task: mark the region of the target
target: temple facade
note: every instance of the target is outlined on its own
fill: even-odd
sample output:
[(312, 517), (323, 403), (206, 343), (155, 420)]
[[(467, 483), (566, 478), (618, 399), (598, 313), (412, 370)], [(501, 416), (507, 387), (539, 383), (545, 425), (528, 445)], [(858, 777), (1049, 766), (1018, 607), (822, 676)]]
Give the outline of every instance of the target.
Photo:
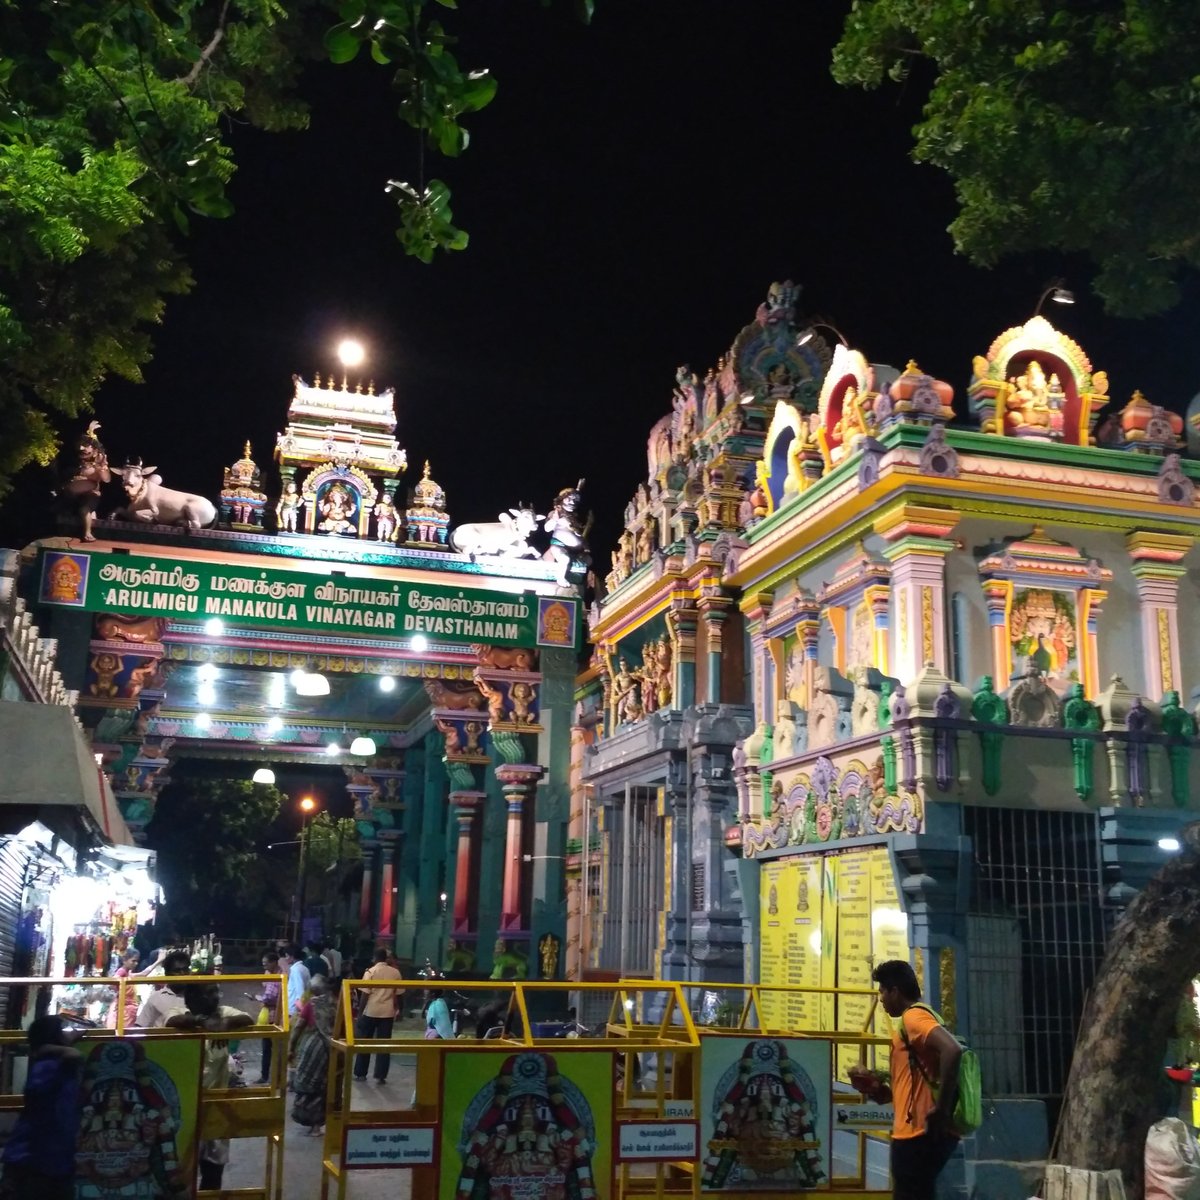
[[(572, 687), (579, 643), (583, 553), (551, 552), (564, 535), (559, 527), (544, 537), (532, 513), (458, 528), (471, 552), (451, 549), (447, 497), (428, 464), (410, 493), (401, 485), (408, 458), (396, 439), (395, 394), (330, 378), (310, 384), (296, 377), (285, 430), (276, 438), (276, 471), (258, 467), (249, 444), (224, 474), (219, 505), (166, 488), (155, 468), (122, 468), (127, 501), (120, 520), (88, 519), (84, 543), (50, 537), (26, 551), (21, 587), (57, 647), (64, 688), (78, 691), (78, 706), (128, 825), (141, 837), (154, 814), (157, 794), (182, 759), (228, 760), (231, 774), (306, 764), (335, 765), (351, 798), (364, 860), (356, 923), (360, 936), (394, 944), (401, 958), (476, 973), (551, 977), (560, 972)], [(82, 441), (80, 479), (107, 481), (107, 455), (92, 428)], [(550, 500), (549, 514), (581, 503), (576, 488)]]
[[(1061, 1094), (1079, 1015), (1114, 919), (1172, 847), (1196, 805), (1200, 647), (1180, 619), (1197, 608), (1198, 463), (1186, 457), (1184, 421), (1139, 394), (1117, 400), (1083, 349), (1040, 316), (1004, 332), (972, 359), (962, 395), (912, 362), (902, 369), (880, 365), (796, 315), (794, 287), (780, 284), (704, 382), (681, 369), (671, 412), (650, 431), (648, 477), (629, 506), (605, 594), (589, 615), (595, 655), (577, 680), (569, 941), (579, 976), (615, 970), (690, 979), (869, 987), (872, 963), (896, 956), (913, 960), (927, 998), (980, 1050), (988, 1096), (1052, 1099)], [(784, 1028), (862, 1029), (866, 998), (806, 1002), (780, 995), (764, 1017)]]

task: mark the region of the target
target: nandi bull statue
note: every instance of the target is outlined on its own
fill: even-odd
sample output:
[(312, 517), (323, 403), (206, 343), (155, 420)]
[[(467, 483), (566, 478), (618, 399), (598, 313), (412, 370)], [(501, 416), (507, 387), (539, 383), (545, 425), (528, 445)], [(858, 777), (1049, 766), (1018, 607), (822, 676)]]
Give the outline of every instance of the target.
[(585, 481), (581, 478), (575, 486), (562, 489), (555, 498), (549, 514), (543, 521), (543, 529), (550, 537), (550, 545), (544, 557), (557, 567), (559, 584), (564, 587), (585, 577), (592, 558), (585, 541), (593, 523), (590, 512), (585, 519), (581, 511), (582, 501), (581, 492)]
[(113, 474), (120, 478), (128, 498), (127, 504), (115, 513), (115, 517), (147, 523), (181, 525), (193, 530), (209, 525), (215, 520), (217, 513), (213, 503), (201, 496), (165, 488), (154, 466), (145, 467), (140, 462), (113, 469)]
[(500, 514), (497, 522), (464, 524), (454, 529), (450, 536), (450, 545), (455, 550), (469, 555), (472, 559), (482, 556), (520, 559), (538, 557), (538, 551), (530, 545), (528, 539), (544, 518), (530, 507), (522, 505)]

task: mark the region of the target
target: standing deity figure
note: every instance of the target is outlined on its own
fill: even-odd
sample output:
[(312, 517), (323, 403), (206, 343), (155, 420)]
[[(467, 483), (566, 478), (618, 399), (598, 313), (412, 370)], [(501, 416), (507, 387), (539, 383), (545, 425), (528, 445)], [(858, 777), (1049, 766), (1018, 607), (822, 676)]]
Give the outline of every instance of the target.
[(550, 512), (543, 522), (543, 529), (550, 537), (550, 546), (546, 554), (547, 559), (557, 566), (560, 586), (570, 586), (570, 574), (585, 571), (592, 561), (585, 540), (591, 526), (590, 514), (585, 520), (580, 511), (582, 501), (581, 492), (585, 480), (580, 479), (576, 486), (562, 489), (555, 498)]
[(374, 507), (377, 541), (389, 543), (396, 541), (397, 513), (392, 499), (386, 492), (382, 492)]
[(559, 939), (547, 932), (538, 943), (541, 962), (541, 973), (543, 979), (555, 979), (557, 972), (559, 953)]
[(110, 482), (111, 474), (105, 449), (99, 440), (96, 432), (100, 426), (98, 421), (92, 421), (79, 439), (76, 448), (76, 463), (70, 475), (63, 483), (57, 494), (64, 507), (75, 511), (79, 516), (82, 528), (82, 542), (96, 541), (93, 531), (93, 523), (101, 494), (101, 485)]
[(283, 492), (276, 506), (276, 512), (279, 532), (296, 533), (299, 512), (303, 504), (303, 500), (298, 490), (295, 480), (288, 480), (285, 484)]
[(641, 682), (642, 707), (647, 714), (657, 710), (658, 690), (658, 663), (657, 659), (658, 643), (652, 640), (647, 642), (643, 650), (643, 663), (641, 669), (635, 673)]
[(673, 695), (673, 679), (672, 646), (669, 638), (664, 634), (659, 640), (655, 658), (656, 668), (656, 682), (657, 689), (656, 708), (661, 709), (670, 708)]
[(638, 678), (629, 669), (627, 660), (622, 656), (619, 660), (619, 669), (612, 682), (612, 699), (614, 714), (614, 724), (618, 726), (640, 719), (644, 712), (640, 697), (641, 690)]

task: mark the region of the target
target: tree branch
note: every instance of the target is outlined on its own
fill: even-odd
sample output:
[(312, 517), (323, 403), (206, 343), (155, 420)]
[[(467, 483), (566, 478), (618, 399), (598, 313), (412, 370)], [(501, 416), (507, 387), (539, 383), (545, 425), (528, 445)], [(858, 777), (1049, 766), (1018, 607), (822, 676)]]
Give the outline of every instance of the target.
[(198, 80), (203, 69), (215, 53), (223, 39), (225, 31), (225, 26), (230, 0), (224, 0), (218, 19), (216, 29), (208, 43), (202, 51), (199, 58), (188, 73), (175, 81), (190, 87)]

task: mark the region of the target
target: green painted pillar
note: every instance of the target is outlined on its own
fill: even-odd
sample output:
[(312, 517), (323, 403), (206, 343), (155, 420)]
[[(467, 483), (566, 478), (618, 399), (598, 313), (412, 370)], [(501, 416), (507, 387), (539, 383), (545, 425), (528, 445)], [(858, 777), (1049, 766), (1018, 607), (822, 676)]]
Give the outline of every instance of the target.
[(676, 709), (685, 709), (696, 705), (695, 671), (696, 637), (698, 618), (695, 609), (673, 609), (667, 615), (668, 626), (671, 632), (674, 657), (675, 680), (672, 707)]
[(442, 925), (439, 896), (443, 888), (443, 873), (445, 864), (446, 792), (445, 772), (442, 758), (444, 747), (442, 734), (432, 730), (426, 737), (424, 745), (425, 761), (424, 784), (420, 825), (420, 851), (417, 893), (417, 921), (413, 958), (418, 969), (427, 957), (436, 963), (440, 960)]

